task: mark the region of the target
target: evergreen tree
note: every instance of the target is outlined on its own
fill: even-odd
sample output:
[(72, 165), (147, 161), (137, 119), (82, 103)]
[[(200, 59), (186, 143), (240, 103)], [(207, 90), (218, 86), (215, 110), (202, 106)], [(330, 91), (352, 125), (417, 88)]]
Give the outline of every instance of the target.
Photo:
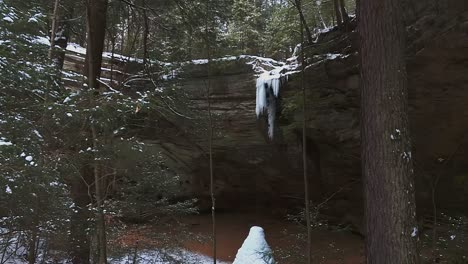
[(261, 13), (257, 5), (252, 0), (234, 0), (232, 11), (232, 17), (229, 26), (229, 30), (228, 32), (232, 47), (233, 50), (237, 50), (238, 53), (249, 54), (261, 54), (262, 52), (260, 48), (263, 40), (262, 37)]

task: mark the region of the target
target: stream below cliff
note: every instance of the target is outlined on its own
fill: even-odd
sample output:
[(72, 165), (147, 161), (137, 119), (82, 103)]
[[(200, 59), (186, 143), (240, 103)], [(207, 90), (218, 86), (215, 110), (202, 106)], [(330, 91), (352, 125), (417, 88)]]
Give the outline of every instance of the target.
[[(267, 213), (257, 213), (241, 213), (235, 214), (229, 213), (217, 215), (217, 229), (218, 259), (226, 261), (233, 261), (237, 252), (248, 233), (251, 226), (257, 225), (265, 228), (266, 239), (274, 251), (275, 259), (280, 263), (290, 264), (297, 263), (302, 263), (304, 260), (303, 254), (306, 253), (305, 233), (305, 228), (299, 224), (275, 217)], [(313, 232), (313, 253), (317, 263), (359, 263), (361, 258), (362, 241), (359, 237), (345, 231), (341, 232), (337, 231), (336, 232), (318, 229)], [(192, 223), (191, 232), (198, 234), (203, 234), (209, 236), (211, 233), (211, 216), (207, 215), (199, 215), (189, 221)], [(185, 245), (187, 249), (207, 255), (211, 254), (211, 244), (193, 241), (189, 241)]]
[[(273, 250), (274, 257), (279, 264), (294, 264), (303, 263), (305, 259), (306, 247), (305, 239), (306, 233), (304, 226), (272, 214), (268, 212), (252, 211), (243, 212), (226, 212), (218, 213), (216, 217), (217, 227), (217, 257), (220, 261), (230, 263), (234, 260), (237, 251), (241, 246), (248, 233), (251, 226), (260, 226), (265, 229), (266, 239)], [(139, 227), (141, 236), (146, 236), (159, 232), (168, 232), (167, 225), (172, 230), (164, 236), (171, 242), (178, 241), (178, 246), (184, 250), (208, 257), (212, 255), (212, 246), (210, 238), (212, 233), (211, 215), (207, 214), (185, 216), (179, 220), (171, 219), (164, 225)], [(362, 263), (363, 243), (361, 237), (355, 235), (348, 231), (334, 231), (319, 227), (313, 231), (313, 249), (314, 263)], [(140, 247), (153, 247), (156, 245), (144, 245), (145, 238), (140, 238)], [(134, 229), (126, 233), (134, 235)]]

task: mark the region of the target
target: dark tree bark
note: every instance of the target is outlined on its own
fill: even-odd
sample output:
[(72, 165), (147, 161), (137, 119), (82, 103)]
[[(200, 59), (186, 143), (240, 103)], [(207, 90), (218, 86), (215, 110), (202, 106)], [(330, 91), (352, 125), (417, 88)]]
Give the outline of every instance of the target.
[[(98, 260), (97, 264), (107, 264), (107, 250), (106, 227), (104, 213), (103, 203), (105, 199), (103, 192), (103, 185), (104, 187), (103, 178), (101, 175), (101, 164), (96, 160), (93, 165), (94, 165), (94, 175), (95, 197), (97, 210), (96, 215), (96, 226), (97, 240)], [(93, 148), (98, 150), (98, 144), (97, 146), (98, 139), (96, 131), (94, 124), (91, 124), (92, 137), (93, 143)]]
[(53, 15), (52, 20), (51, 32), (50, 41), (50, 46), (48, 54), (48, 58), (52, 60), (54, 47), (55, 45), (55, 40), (57, 27), (58, 13), (60, 0), (55, 0), (54, 7)]
[(70, 226), (71, 226), (69, 239), (70, 243), (70, 256), (73, 264), (90, 264), (90, 251), (89, 238), (86, 230), (89, 228), (88, 222), (89, 214), (88, 206), (91, 201), (88, 192), (88, 183), (83, 180), (92, 173), (87, 169), (83, 168), (81, 173), (83, 178), (75, 176), (71, 179), (69, 184), (71, 187), (70, 192), (72, 200), (75, 206), (74, 211), (71, 216), (71, 221)]
[(56, 50), (54, 56), (53, 55), (57, 68), (57, 69), (61, 70), (63, 69), (66, 53), (66, 49), (68, 44), (69, 34), (69, 26), (67, 23), (62, 25), (59, 29), (60, 31), (56, 34), (56, 38), (57, 38), (55, 42), (57, 47), (58, 45), (61, 49), (60, 50)]
[(37, 258), (37, 254), (38, 248), (37, 249), (38, 235), (37, 216), (34, 216), (34, 218), (37, 218), (33, 222), (34, 225), (31, 226), (31, 233), (29, 239), (28, 252), (27, 259), (29, 264), (33, 264), (36, 262)]
[(210, 38), (210, 33), (212, 30), (210, 26), (211, 5), (208, 1), (206, 4), (205, 23), (205, 44), (207, 52), (207, 57), (208, 61), (207, 68), (207, 77), (206, 92), (208, 107), (208, 114), (209, 132), (208, 136), (209, 160), (209, 167), (210, 189), (211, 206), (212, 228), (212, 240), (213, 260), (213, 264), (217, 264), (217, 237), (216, 214), (216, 208), (215, 185), (215, 180), (213, 160), (213, 135), (214, 131), (213, 124), (213, 120), (211, 102), (211, 78), (212, 74), (211, 69), (211, 60), (212, 48)]
[(88, 31), (87, 52), (85, 64), (84, 75), (88, 77), (89, 82), (90, 88), (99, 89), (99, 83), (98, 79), (100, 79), (102, 59), (102, 53), (104, 49), (104, 44), (106, 28), (106, 17), (108, 0), (87, 0), (87, 23)]
[[(143, 42), (143, 63), (145, 67), (146, 67), (148, 56), (148, 45), (149, 27), (149, 19), (145, 8), (144, 10), (143, 8), (144, 29)], [(146, 2), (147, 1), (143, 0), (143, 5), (146, 9)]]
[(343, 23), (343, 26), (347, 29), (350, 20), (346, 9), (345, 0), (340, 0), (340, 7), (341, 15)]
[(295, 0), (294, 4), (298, 12), (301, 24), (302, 24), (306, 32), (308, 43), (308, 44), (312, 44), (313, 43), (312, 34), (305, 18), (303, 13), (302, 6), (302, 1), (300, 0)]
[[(108, 0), (87, 0), (87, 26), (88, 30), (87, 53), (85, 64), (85, 73), (88, 78), (88, 88), (99, 90), (99, 78), (101, 73), (102, 55), (105, 43), (106, 21), (107, 8)], [(100, 165), (98, 162), (94, 162), (93, 172), (96, 206), (97, 207), (96, 218), (97, 249), (98, 255), (97, 264), (107, 264), (107, 251), (106, 228), (104, 219), (103, 204), (104, 198), (101, 185), (102, 181), (100, 173)], [(91, 122), (90, 126), (93, 145), (93, 149), (97, 149), (97, 135), (94, 124)]]
[(339, 28), (342, 28), (343, 26), (343, 21), (341, 13), (341, 10), (339, 6), (339, 0), (333, 0), (334, 8), (336, 16), (337, 24)]
[(309, 177), (308, 172), (307, 145), (307, 136), (306, 134), (307, 130), (306, 121), (307, 123), (306, 108), (306, 100), (305, 77), (305, 66), (304, 43), (304, 24), (301, 20), (300, 28), (301, 36), (301, 62), (301, 84), (303, 104), (303, 110), (302, 149), (303, 172), (304, 188), (304, 194), (305, 216), (307, 228), (307, 263), (310, 264), (312, 263), (312, 246), (311, 235), (312, 237), (311, 228), (310, 204), (309, 189)]
[(55, 45), (61, 48), (59, 49), (55, 49), (54, 60), (58, 69), (61, 70), (63, 69), (66, 54), (66, 50), (70, 36), (71, 29), (73, 21), (69, 21), (73, 18), (75, 7), (75, 3), (71, 3), (64, 11), (64, 15), (58, 17), (64, 20), (59, 24), (56, 36)]
[(414, 178), (408, 115), (407, 82), (405, 60), (405, 32), (401, 14), (401, 4), (399, 0), (360, 0), (358, 13), (359, 21), (362, 89), (361, 94), (361, 129), (362, 151), (362, 165), (364, 180), (366, 223), (366, 241), (367, 263), (385, 264), (402, 263), (418, 263), (418, 254), (416, 245), (417, 235)]

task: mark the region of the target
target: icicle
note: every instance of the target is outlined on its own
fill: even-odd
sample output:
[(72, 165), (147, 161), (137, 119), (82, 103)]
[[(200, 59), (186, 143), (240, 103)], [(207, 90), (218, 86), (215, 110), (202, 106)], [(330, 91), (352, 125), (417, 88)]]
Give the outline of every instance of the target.
[[(263, 114), (265, 114), (268, 122), (268, 134), (271, 139), (274, 137), (274, 129), (276, 117), (277, 105), (277, 100), (279, 96), (281, 87), (288, 79), (289, 75), (299, 71), (295, 71), (298, 67), (297, 57), (288, 58), (288, 64), (272, 63), (271, 59), (257, 58), (257, 61), (251, 63), (254, 67), (254, 71), (261, 72), (256, 81), (256, 115), (258, 119)], [(300, 45), (297, 45), (294, 52), (297, 53), (300, 49)], [(262, 65), (273, 69), (269, 71), (265, 70)], [(260, 61), (260, 67), (258, 64)]]
[(274, 97), (270, 95), (268, 99), (268, 134), (270, 139), (273, 139), (274, 135), (275, 122), (276, 118), (276, 97)]
[(257, 119), (263, 112), (264, 114), (264, 108), (265, 110), (267, 104), (266, 91), (267, 87), (265, 87), (265, 83), (263, 79), (259, 77), (257, 80), (256, 86), (257, 90), (256, 99), (256, 111)]
[(276, 78), (271, 80), (271, 86), (273, 90), (274, 96), (277, 97), (278, 97), (279, 93), (280, 85), (280, 78)]
[(256, 96), (256, 114), (258, 119), (262, 114), (266, 113), (268, 122), (268, 134), (270, 138), (273, 138), (274, 134), (275, 121), (276, 117), (276, 101), (279, 95), (281, 84), (281, 79), (285, 77), (280, 74), (278, 69), (275, 69), (274, 71), (262, 73), (258, 78), (256, 84), (257, 91)]

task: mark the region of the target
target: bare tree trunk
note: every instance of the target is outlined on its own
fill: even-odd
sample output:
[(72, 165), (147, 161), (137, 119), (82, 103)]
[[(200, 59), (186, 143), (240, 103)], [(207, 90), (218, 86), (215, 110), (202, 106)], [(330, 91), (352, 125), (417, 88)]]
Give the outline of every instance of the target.
[(340, 0), (340, 6), (341, 16), (343, 21), (343, 25), (345, 29), (347, 29), (349, 25), (349, 22), (350, 20), (347, 12), (346, 9), (345, 1), (344, 0)]
[[(215, 215), (216, 205), (216, 200), (214, 190), (214, 183), (213, 160), (212, 146), (213, 138), (213, 127), (211, 107), (210, 90), (211, 82), (212, 81), (208, 80), (208, 101), (209, 123), (209, 127), (210, 125), (209, 132), (209, 150), (210, 182), (210, 192), (212, 204), (212, 209), (211, 207), (212, 215), (212, 221), (213, 251), (213, 263), (216, 264), (217, 260), (217, 256), (216, 227), (216, 219)], [(208, 79), (211, 79), (210, 75), (208, 75)]]
[(339, 5), (339, 0), (333, 0), (334, 8), (336, 16), (337, 24), (339, 28), (342, 28), (343, 26), (343, 20), (341, 12)]
[(438, 257), (439, 257), (437, 253), (437, 227), (438, 223), (437, 218), (437, 211), (436, 194), (437, 188), (440, 178), (440, 173), (436, 174), (438, 175), (433, 175), (431, 178), (431, 194), (433, 210), (433, 220), (432, 241), (432, 255), (434, 263), (436, 263)]
[(133, 257), (132, 262), (132, 264), (137, 264), (138, 262), (138, 249), (139, 241), (137, 240), (135, 245)]
[(64, 65), (66, 54), (66, 50), (70, 34), (71, 27), (71, 23), (68, 19), (72, 19), (74, 12), (75, 7), (73, 3), (72, 5), (68, 6), (64, 15), (60, 16), (65, 20), (58, 26), (57, 25), (57, 30), (55, 38), (55, 45), (60, 47), (60, 50), (56, 50), (54, 55), (56, 62), (57, 69), (62, 70)]
[(303, 13), (302, 6), (302, 1), (300, 0), (295, 0), (294, 4), (298, 12), (301, 23), (303, 26), (307, 34), (308, 43), (311, 44), (313, 43), (312, 34), (305, 18)]
[(121, 31), (120, 48), (120, 54), (124, 55), (125, 38), (125, 28), (126, 28), (124, 24), (129, 22), (127, 20), (123, 19), (123, 21), (121, 25)]
[(216, 227), (216, 200), (215, 195), (214, 180), (213, 157), (212, 149), (213, 137), (213, 122), (211, 108), (211, 100), (210, 96), (211, 84), (211, 48), (209, 36), (209, 30), (210, 6), (208, 2), (206, 5), (205, 34), (205, 42), (207, 50), (208, 59), (207, 76), (208, 83), (207, 84), (207, 97), (208, 107), (209, 129), (209, 154), (210, 188), (210, 193), (212, 205), (211, 209), (212, 219), (212, 227), (213, 249), (213, 263), (216, 264), (217, 262), (217, 250)]
[(33, 264), (36, 263), (37, 254), (37, 249), (38, 231), (38, 227), (36, 226), (32, 226), (31, 235), (30, 240), (29, 238), (28, 254), (27, 258), (29, 264)]
[[(105, 198), (103, 195), (102, 181), (101, 177), (100, 164), (96, 161), (94, 164), (94, 177), (95, 195), (97, 211), (96, 214), (96, 222), (97, 240), (98, 260), (98, 264), (107, 264), (107, 250), (106, 229), (103, 206), (103, 202)], [(92, 137), (93, 141), (93, 149), (99, 149), (97, 144), (98, 140), (97, 135), (94, 124), (91, 124)]]
[(188, 55), (189, 55), (188, 59), (191, 60), (193, 59), (193, 34), (194, 36), (193, 32), (193, 28), (191, 27), (188, 28), (189, 35), (189, 39), (190, 43), (188, 43)]
[(48, 54), (48, 58), (51, 59), (53, 58), (53, 52), (55, 44), (55, 36), (57, 28), (58, 13), (59, 5), (60, 0), (55, 0), (54, 7), (53, 15), (52, 20), (51, 33), (50, 42), (50, 46)]
[(87, 18), (88, 36), (86, 57), (84, 73), (88, 78), (89, 88), (99, 89), (99, 78), (101, 73), (102, 55), (104, 48), (104, 44), (106, 28), (106, 17), (108, 0), (87, 0)]
[[(87, 0), (87, 15), (88, 37), (87, 54), (85, 64), (85, 72), (88, 78), (88, 85), (90, 89), (99, 89), (99, 82), (98, 80), (101, 72), (102, 56), (104, 45), (106, 24), (107, 0)], [(103, 209), (103, 202), (104, 198), (102, 192), (99, 163), (95, 160), (93, 174), (94, 174), (95, 196), (97, 209), (96, 218), (98, 260), (98, 264), (107, 264), (106, 235), (106, 230)], [(95, 127), (91, 119), (91, 129), (93, 144), (93, 148), (97, 150), (97, 136)]]
[(112, 36), (111, 41), (111, 45), (112, 45), (111, 49), (111, 53), (110, 74), (110, 85), (113, 86), (114, 82), (114, 61), (115, 55), (116, 37), (114, 36)]
[[(146, 9), (143, 9), (144, 27), (143, 46), (143, 63), (145, 67), (146, 67), (148, 55), (148, 45), (149, 27), (149, 20), (146, 11)], [(146, 2), (147, 1), (143, 0), (143, 6), (146, 7)]]
[(361, 121), (362, 165), (364, 180), (366, 223), (366, 243), (367, 263), (384, 264), (402, 263), (409, 264), (418, 263), (416, 213), (414, 177), (408, 116), (408, 106), (405, 55), (405, 32), (402, 17), (400, 0), (361, 0), (359, 7), (359, 21), (362, 89), (361, 94)]
[(307, 263), (310, 264), (312, 263), (312, 248), (311, 239), (312, 235), (311, 230), (310, 202), (309, 193), (309, 180), (307, 168), (307, 137), (306, 120), (307, 122), (306, 113), (306, 93), (304, 80), (305, 76), (305, 68), (304, 43), (304, 29), (302, 21), (301, 24), (300, 30), (301, 34), (301, 85), (303, 100), (303, 120), (302, 143), (302, 151), (303, 167), (304, 189), (305, 210), (305, 214), (307, 229)]
[(58, 51), (56, 51), (55, 57), (57, 69), (62, 70), (64, 66), (66, 54), (66, 50), (68, 43), (68, 25), (63, 25), (63, 31), (62, 29), (61, 35), (56, 37), (57, 38), (56, 45), (60, 47), (62, 49)]
[(325, 29), (328, 27), (327, 24), (326, 24), (321, 11), (321, 6), (319, 5), (317, 5), (317, 10), (318, 20), (320, 21), (320, 25), (321, 23), (323, 27)]
[(90, 264), (90, 253), (89, 238), (87, 231), (89, 227), (88, 222), (89, 215), (88, 206), (90, 202), (90, 198), (88, 194), (88, 188), (85, 179), (88, 174), (86, 168), (82, 168), (81, 175), (83, 178), (74, 176), (71, 180), (70, 185), (70, 192), (72, 200), (75, 206), (70, 220), (70, 226), (71, 226), (69, 239), (70, 243), (70, 251), (71, 262), (74, 264)]

